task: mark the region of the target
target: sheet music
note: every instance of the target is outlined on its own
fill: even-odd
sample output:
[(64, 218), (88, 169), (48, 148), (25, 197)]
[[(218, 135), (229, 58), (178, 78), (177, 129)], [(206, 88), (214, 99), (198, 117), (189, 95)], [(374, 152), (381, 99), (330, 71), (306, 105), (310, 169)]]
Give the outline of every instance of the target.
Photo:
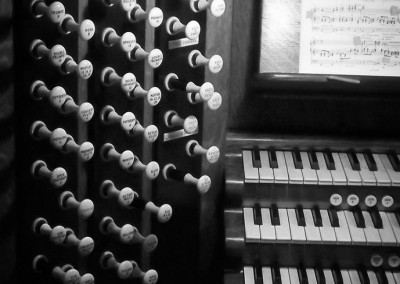
[(302, 0), (301, 7), (301, 19), (299, 73), (334, 74), (388, 76), (400, 76), (400, 0)]

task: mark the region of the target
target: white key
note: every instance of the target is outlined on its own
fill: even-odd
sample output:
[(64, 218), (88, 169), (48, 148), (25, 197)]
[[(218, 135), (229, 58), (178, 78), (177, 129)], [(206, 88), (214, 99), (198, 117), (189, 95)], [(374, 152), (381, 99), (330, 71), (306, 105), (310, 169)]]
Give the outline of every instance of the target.
[(372, 220), (370, 213), (366, 211), (362, 211), (363, 216), (365, 220), (365, 224), (366, 228), (364, 228), (364, 232), (366, 239), (368, 245), (377, 245), (381, 244), (381, 240), (378, 229), (375, 228), (373, 223)]
[(379, 284), (376, 274), (371, 270), (367, 270), (367, 272), (370, 282), (370, 284)]
[(289, 273), (290, 281), (291, 284), (300, 284), (299, 276), (298, 273), (297, 268), (291, 267), (289, 268), (288, 269)]
[(357, 270), (351, 269), (350, 268), (349, 273), (352, 284), (361, 284), (361, 281), (358, 274)]
[(387, 271), (385, 271), (386, 278), (388, 279), (388, 284), (396, 284), (396, 282), (392, 273), (393, 272)]
[(259, 168), (259, 175), (260, 183), (274, 183), (274, 177), (273, 170), (270, 166), (268, 154), (268, 151), (260, 151), (260, 156), (261, 168)]
[(382, 221), (383, 229), (378, 229), (381, 237), (383, 247), (384, 246), (388, 246), (395, 245), (397, 244), (396, 239), (386, 212), (384, 212), (380, 211), (379, 213), (381, 217)]
[(400, 272), (393, 272), (393, 275), (395, 280), (397, 284), (400, 284)]
[(335, 228), (332, 227), (330, 222), (329, 215), (327, 210), (320, 210), (322, 221), (322, 225), (324, 225), (318, 229), (320, 229), (321, 237), (323, 243), (332, 244), (336, 243), (337, 239), (336, 238)]
[(358, 245), (356, 244), (361, 245), (366, 243), (366, 239), (365, 237), (363, 228), (358, 228), (356, 223), (354, 215), (351, 211), (345, 210), (344, 212), (349, 230), (351, 235), (352, 243)]
[(392, 186), (399, 186), (400, 184), (400, 172), (395, 172), (389, 159), (387, 155), (385, 154), (379, 154), (379, 156), (387, 172), (392, 183)]
[(291, 237), (289, 223), (287, 211), (286, 209), (279, 208), (278, 211), (280, 221), (280, 225), (276, 226), (275, 225), (276, 238), (277, 242), (286, 242), (291, 240)]
[(284, 284), (291, 284), (290, 279), (289, 272), (288, 268), (283, 267), (283, 268), (278, 269), (280, 270), (281, 278), (281, 283)]
[(330, 269), (323, 269), (324, 277), (325, 275), (326, 284), (335, 284), (332, 272)]
[(319, 184), (324, 185), (330, 185), (334, 182), (333, 181), (330, 171), (327, 168), (324, 157), (322, 152), (315, 152), (319, 166), (319, 170), (316, 170), (319, 182)]
[(260, 226), (254, 224), (254, 219), (253, 208), (246, 207), (244, 208), (243, 209), (244, 218), (245, 232), (246, 242), (259, 242), (260, 240)]
[(260, 225), (261, 242), (275, 242), (276, 240), (275, 226), (272, 225), (271, 218), (270, 209), (268, 208), (261, 208), (261, 211), (262, 225)]
[(296, 169), (294, 163), (293, 157), (291, 152), (287, 151), (284, 151), (284, 155), (289, 178), (289, 183), (292, 184), (303, 184), (303, 177), (301, 169)]
[(332, 170), (330, 171), (332, 176), (333, 181), (333, 185), (347, 185), (347, 180), (346, 175), (342, 166), (340, 158), (338, 153), (332, 153), (332, 156), (335, 163), (335, 170)]
[(254, 270), (253, 267), (249, 266), (244, 266), (243, 273), (244, 271), (244, 283), (247, 284), (255, 284)]
[(270, 267), (262, 267), (262, 274), (263, 280), (263, 284), (273, 284), (272, 274), (271, 269)]
[(334, 228), (337, 239), (338, 244), (351, 244), (352, 240), (350, 234), (345, 215), (343, 211), (339, 211), (337, 212), (339, 223), (339, 227), (336, 227)]
[(343, 270), (340, 270), (343, 281), (343, 284), (352, 284), (348, 270), (341, 269)]
[(243, 158), (244, 174), (245, 178), (245, 182), (250, 183), (258, 183), (259, 181), (259, 172), (257, 167), (256, 169), (253, 165), (252, 156), (252, 152), (249, 150), (243, 150), (242, 153)]
[(284, 157), (284, 153), (281, 151), (277, 151), (274, 153), (276, 153), (278, 168), (274, 168), (273, 170), (275, 179), (275, 183), (288, 183), (289, 181), (288, 174), (286, 166), (286, 162)]
[(370, 186), (374, 186), (376, 185), (376, 181), (374, 173), (369, 170), (367, 163), (363, 154), (361, 153), (357, 153), (356, 155), (360, 163), (360, 169), (359, 173), (361, 177), (362, 183), (362, 185)]
[(300, 152), (300, 155), (302, 160), (303, 170), (302, 168), (303, 180), (304, 184), (318, 184), (318, 179), (316, 171), (313, 169), (311, 167), (308, 155), (306, 152)]
[(391, 185), (391, 181), (380, 158), (378, 154), (373, 154), (373, 157), (377, 166), (377, 171), (374, 172), (375, 177), (377, 181), (377, 185), (380, 186), (389, 186)]
[(307, 242), (308, 243), (321, 243), (321, 237), (319, 228), (315, 226), (313, 217), (311, 209), (305, 209), (303, 210), (304, 214), (306, 226), (305, 227), (305, 231)]
[(390, 212), (385, 213), (387, 214), (390, 224), (395, 235), (397, 241), (397, 245), (399, 245), (400, 243), (400, 224), (399, 224), (395, 214), (396, 213)]
[(293, 242), (296, 243), (304, 243), (306, 242), (306, 238), (305, 234), (304, 227), (300, 226), (298, 226), (295, 209), (287, 209), (288, 216), (290, 228), (291, 237)]
[(350, 161), (346, 153), (339, 153), (339, 156), (342, 163), (343, 168), (345, 172), (347, 179), (348, 185), (361, 185), (361, 178), (359, 172), (352, 169)]
[(306, 271), (307, 276), (308, 280), (308, 284), (318, 284), (315, 273), (314, 269), (310, 268), (307, 268)]

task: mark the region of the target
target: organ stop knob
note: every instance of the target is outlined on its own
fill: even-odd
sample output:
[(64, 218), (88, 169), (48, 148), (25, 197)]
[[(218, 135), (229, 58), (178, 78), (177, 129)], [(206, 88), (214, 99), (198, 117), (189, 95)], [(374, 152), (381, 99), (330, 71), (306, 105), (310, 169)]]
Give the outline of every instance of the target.
[(152, 180), (156, 178), (159, 174), (160, 170), (158, 162), (152, 161), (147, 164), (143, 164), (139, 159), (137, 156), (134, 156), (134, 161), (131, 167), (127, 168), (129, 172), (140, 172), (144, 173), (146, 177)]
[(134, 88), (137, 82), (136, 79), (135, 75), (131, 73), (127, 73), (121, 77), (116, 73), (114, 69), (110, 67), (107, 67), (102, 70), (101, 75), (101, 79), (102, 83), (106, 86), (110, 86), (115, 84), (119, 84), (121, 88), (124, 92), (131, 92)]
[(169, 35), (175, 35), (180, 33), (184, 33), (187, 38), (191, 40), (194, 40), (198, 38), (201, 31), (201, 28), (198, 22), (193, 20), (189, 22), (185, 25), (176, 17), (171, 17), (167, 20), (166, 25), (166, 30)]
[(118, 123), (120, 126), (124, 131), (128, 131), (132, 129), (135, 125), (136, 121), (135, 115), (131, 112), (127, 112), (122, 115), (122, 116), (118, 114), (112, 106), (108, 105), (107, 105), (105, 106), (104, 106), (100, 113), (100, 117), (102, 122), (106, 124)]
[(91, 120), (93, 116), (94, 112), (94, 108), (93, 105), (88, 102), (85, 102), (79, 105), (77, 105), (74, 101), (71, 96), (67, 95), (65, 101), (62, 105), (60, 109), (60, 112), (64, 114), (75, 113), (79, 119), (83, 122), (87, 122)]
[(30, 6), (30, 10), (33, 16), (37, 18), (39, 18), (45, 15), (54, 23), (58, 23), (64, 18), (65, 14), (65, 9), (64, 5), (60, 2), (56, 1), (52, 3), (48, 6), (46, 5), (44, 0), (32, 0)]
[(191, 115), (184, 119), (179, 116), (176, 111), (172, 110), (168, 110), (164, 115), (164, 122), (167, 127), (182, 126), (185, 132), (189, 134), (192, 134), (196, 132), (198, 128), (198, 123), (197, 118)]
[(125, 52), (129, 52), (133, 50), (135, 46), (136, 40), (136, 38), (134, 34), (130, 32), (126, 32), (121, 36), (119, 36), (113, 28), (108, 27), (103, 30), (102, 35), (102, 42), (106, 47), (110, 47), (116, 44)]
[(159, 132), (157, 127), (154, 125), (150, 125), (144, 128), (137, 119), (135, 126), (132, 129), (127, 132), (129, 136), (136, 136), (140, 135), (144, 137), (144, 138), (147, 142), (152, 143), (157, 140)]
[(128, 11), (132, 10), (135, 6), (136, 4), (136, 0), (102, 0), (103, 4), (109, 7), (113, 6), (115, 4), (120, 4), (120, 6), (123, 10)]
[(210, 9), (211, 14), (216, 17), (219, 17), (223, 15), (225, 11), (226, 5), (224, 0), (215, 0), (211, 1), (203, 0), (190, 0), (190, 6), (192, 10), (193, 11), (197, 13), (198, 12), (208, 9)]
[(126, 170), (127, 169), (131, 167), (134, 161), (134, 155), (132, 151), (128, 150), (125, 151), (121, 153), (117, 152), (112, 144), (108, 143), (106, 143), (101, 147), (100, 152), (100, 154), (103, 160), (106, 161), (114, 160), (118, 161), (119, 164), (121, 168)]
[(207, 66), (211, 73), (216, 73), (220, 72), (223, 66), (223, 60), (221, 56), (219, 55), (214, 55), (209, 58), (207, 58), (203, 55), (202, 55), (200, 51), (196, 50), (194, 50), (189, 53), (188, 57), (188, 61), (189, 65), (193, 68), (196, 68), (200, 66)]
[(53, 65), (58, 66), (60, 66), (64, 61), (66, 57), (66, 52), (65, 48), (61, 45), (58, 44), (49, 49), (42, 40), (38, 39), (36, 39), (31, 43), (30, 48), (31, 55), (32, 55), (34, 59), (38, 60), (44, 57), (47, 57)]
[(134, 8), (132, 10), (128, 11), (128, 17), (129, 21), (134, 22), (138, 22), (143, 20), (147, 20), (151, 26), (155, 28), (160, 26), (163, 20), (163, 13), (161, 9), (157, 7), (153, 7), (148, 11), (144, 11), (140, 5), (136, 4)]
[(186, 173), (180, 170), (176, 169), (175, 165), (171, 164), (168, 164), (164, 166), (162, 174), (163, 174), (164, 179), (168, 180), (171, 179), (183, 182), (186, 184), (191, 184), (195, 185), (199, 193), (206, 193), (209, 189), (211, 186), (211, 180), (208, 175), (204, 175), (199, 178), (194, 178), (190, 173)]
[(100, 188), (100, 195), (104, 198), (116, 198), (119, 204), (124, 207), (129, 207), (129, 206), (132, 202), (134, 198), (135, 193), (131, 188), (127, 187), (124, 188), (120, 190), (117, 189), (114, 184), (111, 180), (106, 180), (101, 183)]
[(45, 162), (41, 160), (37, 160), (32, 164), (31, 169), (31, 174), (35, 177), (41, 179), (39, 178), (44, 178), (48, 179), (53, 186), (59, 188), (57, 187), (62, 187), (65, 183), (67, 179), (67, 173), (64, 168), (58, 167), (53, 170), (54, 171), (49, 170)]
[(173, 91), (176, 89), (184, 91), (188, 93), (199, 93), (200, 97), (205, 101), (208, 101), (213, 96), (214, 92), (214, 88), (212, 84), (208, 82), (203, 83), (200, 87), (194, 83), (183, 79), (179, 79), (177, 75), (173, 73), (169, 73), (165, 78), (164, 80), (164, 84), (165, 88), (169, 91)]
[(128, 59), (131, 61), (135, 62), (146, 59), (147, 64), (152, 68), (158, 68), (161, 64), (163, 60), (163, 54), (161, 50), (156, 48), (148, 52), (143, 49), (140, 45), (136, 43), (134, 48), (129, 52), (127, 54)]
[(210, 148), (206, 149), (201, 146), (198, 142), (194, 140), (190, 140), (186, 145), (185, 149), (187, 154), (192, 157), (196, 155), (204, 155), (209, 163), (214, 163), (218, 161), (220, 154), (219, 148), (215, 146), (211, 146)]
[(31, 96), (36, 100), (42, 100), (43, 98), (47, 98), (52, 106), (59, 110), (64, 103), (66, 99), (67, 95), (65, 89), (59, 86), (54, 87), (53, 89), (49, 90), (44, 82), (39, 80), (36, 80), (31, 84), (30, 91)]
[(95, 32), (95, 26), (93, 22), (91, 20), (87, 19), (83, 20), (81, 23), (77, 23), (71, 15), (67, 14), (65, 16), (59, 24), (58, 28), (60, 32), (64, 34), (68, 34), (71, 32), (76, 31), (83, 40), (88, 40), (92, 38)]
[(48, 139), (51, 145), (55, 148), (61, 150), (61, 149), (65, 144), (67, 140), (67, 134), (64, 129), (60, 128), (56, 128), (55, 130), (51, 131), (48, 129), (44, 122), (40, 121), (35, 121), (32, 125), (30, 129), (31, 136), (35, 139), (38, 140), (44, 139)]
[(59, 204), (61, 208), (66, 210), (68, 209), (72, 209), (76, 210), (78, 215), (81, 219), (85, 219), (89, 218), (92, 214), (94, 210), (94, 206), (93, 202), (89, 199), (85, 199), (81, 201), (80, 202), (76, 200), (74, 194), (69, 191), (65, 191), (60, 195), (59, 200)]
[(138, 265), (135, 261), (131, 261), (133, 268), (130, 279), (131, 278), (134, 279), (140, 279), (142, 284), (153, 284), (157, 283), (158, 279), (158, 274), (155, 270), (151, 269), (145, 272), (140, 269)]
[(127, 279), (130, 277), (133, 270), (133, 266), (131, 262), (129, 261), (118, 262), (114, 256), (114, 254), (108, 251), (101, 253), (100, 262), (100, 266), (104, 269), (112, 269), (116, 271), (118, 278), (123, 279)]
[(85, 237), (81, 239), (77, 238), (77, 237), (73, 231), (69, 228), (67, 228), (66, 231), (66, 237), (64, 241), (64, 244), (69, 247), (75, 247), (78, 251), (78, 253), (82, 256), (86, 256), (90, 254), (93, 251), (94, 247), (94, 242), (92, 238), (90, 237)]
[(88, 60), (82, 60), (81, 62), (77, 63), (76, 63), (70, 55), (66, 55), (66, 57), (64, 61), (59, 67), (59, 69), (61, 73), (66, 75), (72, 73), (76, 73), (80, 78), (85, 80), (89, 79), (93, 72), (93, 67), (92, 63)]
[(32, 229), (35, 234), (39, 235), (48, 236), (51, 242), (55, 244), (59, 245), (63, 243), (66, 237), (66, 231), (64, 227), (58, 225), (53, 228), (48, 224), (46, 219), (40, 217), (36, 219), (35, 219), (32, 225)]
[(158, 87), (153, 87), (148, 90), (144, 90), (140, 85), (138, 82), (132, 91), (128, 93), (128, 98), (132, 99), (141, 98), (145, 98), (149, 105), (153, 106), (157, 105), (160, 101), (162, 96), (161, 91)]

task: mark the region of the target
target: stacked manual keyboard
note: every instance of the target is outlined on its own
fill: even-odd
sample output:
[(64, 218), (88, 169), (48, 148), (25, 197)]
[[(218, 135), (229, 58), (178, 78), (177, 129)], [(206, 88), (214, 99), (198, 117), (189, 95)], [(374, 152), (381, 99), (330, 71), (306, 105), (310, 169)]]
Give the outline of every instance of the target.
[(225, 240), (226, 248), (226, 283), (261, 283), (282, 284), (286, 283), (351, 284), (365, 283), (400, 284), (400, 209), (400, 143), (396, 141), (350, 141), (334, 139), (258, 136), (251, 134), (229, 133), (227, 139), (226, 164)]

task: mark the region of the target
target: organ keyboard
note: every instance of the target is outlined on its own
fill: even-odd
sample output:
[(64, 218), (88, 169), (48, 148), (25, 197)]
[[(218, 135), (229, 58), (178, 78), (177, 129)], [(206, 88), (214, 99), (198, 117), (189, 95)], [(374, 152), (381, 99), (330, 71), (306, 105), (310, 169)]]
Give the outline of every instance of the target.
[(400, 144), (395, 141), (353, 141), (290, 137), (253, 136), (248, 134), (227, 133), (226, 168), (225, 246), (227, 259), (225, 283), (251, 283), (292, 284), (309, 283), (356, 284), (361, 283), (400, 284), (398, 268), (400, 263), (392, 259), (399, 259), (400, 233), (399, 189), (400, 183)]

